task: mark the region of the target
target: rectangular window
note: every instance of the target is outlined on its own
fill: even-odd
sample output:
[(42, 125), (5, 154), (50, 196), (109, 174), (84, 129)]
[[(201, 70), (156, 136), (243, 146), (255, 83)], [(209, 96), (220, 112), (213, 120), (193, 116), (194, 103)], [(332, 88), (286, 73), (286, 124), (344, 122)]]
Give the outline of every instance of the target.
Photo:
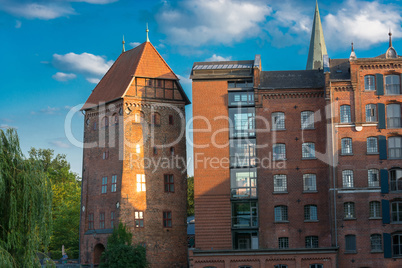
[(102, 183), (101, 192), (102, 194), (107, 193), (107, 177), (102, 177)]
[(368, 154), (373, 153), (378, 153), (378, 142), (376, 137), (368, 137), (367, 140), (367, 152)]
[(235, 202), (233, 203), (232, 204), (232, 227), (235, 228), (253, 227), (257, 227), (258, 225), (257, 203), (255, 202)]
[(304, 207), (304, 217), (305, 221), (314, 221), (318, 220), (317, 211), (317, 206), (315, 205), (307, 205), (305, 206)]
[(376, 169), (369, 169), (368, 172), (368, 186), (371, 187), (379, 187), (379, 171)]
[(314, 174), (304, 174), (303, 177), (303, 181), (304, 191), (315, 191), (317, 190), (316, 185), (316, 175)]
[(343, 187), (346, 188), (350, 188), (354, 187), (353, 172), (352, 170), (344, 170), (342, 173), (343, 183)]
[(315, 144), (313, 143), (303, 143), (302, 146), (302, 158), (315, 158)]
[(371, 247), (371, 251), (377, 252), (381, 252), (382, 250), (382, 242), (381, 235), (379, 234), (374, 234), (370, 236)]
[(88, 228), (89, 230), (93, 230), (94, 228), (94, 215), (95, 214), (92, 213), (88, 214)]
[(255, 136), (255, 108), (230, 108), (229, 110), (230, 126), (230, 136), (231, 138), (236, 137), (250, 137)]
[(234, 249), (258, 249), (258, 233), (255, 231), (239, 231), (237, 230), (233, 232), (233, 245)]
[(113, 210), (111, 213), (111, 228), (114, 228), (115, 212)]
[(172, 192), (173, 194), (174, 190), (174, 178), (173, 174), (165, 174), (164, 177), (164, 188), (165, 192)]
[(380, 202), (376, 201), (373, 201), (369, 203), (370, 209), (370, 218), (381, 218), (380, 206)]
[(144, 226), (144, 212), (142, 211), (135, 211), (135, 227), (138, 228), (143, 228)]
[(172, 226), (172, 212), (170, 211), (167, 211), (163, 212), (163, 226), (166, 228), (171, 228)]
[(254, 91), (242, 92), (235, 91), (237, 92), (228, 92), (228, 106), (241, 106), (254, 105)]
[(306, 236), (305, 239), (305, 247), (308, 248), (318, 248), (318, 236)]
[(348, 252), (355, 252), (356, 250), (356, 236), (354, 235), (346, 235), (345, 238), (345, 251)]
[(284, 249), (289, 248), (289, 238), (287, 237), (282, 237), (278, 238), (279, 247), (280, 249)]
[(274, 112), (276, 113), (272, 113), (272, 130), (284, 130), (285, 128), (285, 114), (282, 112)]
[(304, 129), (313, 129), (314, 127), (314, 112), (310, 111), (305, 111), (301, 112), (301, 128)]
[(105, 227), (105, 213), (100, 213), (99, 216), (99, 227), (100, 229), (104, 229)]
[(342, 139), (341, 140), (341, 154), (346, 155), (351, 154), (353, 153), (352, 148), (352, 139), (350, 138), (344, 138)]
[(146, 191), (146, 183), (145, 174), (137, 174), (136, 176), (137, 188), (137, 192)]
[(392, 222), (402, 222), (402, 202), (392, 202), (391, 205), (391, 216)]
[(274, 182), (274, 192), (286, 192), (287, 190), (287, 184), (286, 175), (275, 175), (273, 176)]
[(256, 151), (255, 150), (256, 143), (255, 139), (238, 139), (236, 140), (230, 140), (230, 162), (232, 167), (247, 167), (254, 166), (255, 164)]
[(387, 128), (401, 128), (401, 105), (399, 104), (389, 104), (385, 107), (387, 107)]
[(107, 160), (109, 156), (109, 151), (107, 150), (108, 151), (104, 151), (103, 154), (103, 160)]
[(377, 117), (376, 104), (367, 104), (366, 107), (366, 122), (377, 122)]
[(344, 105), (340, 106), (340, 123), (351, 123), (351, 110), (349, 105)]
[(284, 221), (288, 221), (288, 207), (286, 206), (276, 206), (274, 209), (275, 217), (275, 221), (277, 222)]
[(400, 79), (399, 75), (389, 75), (385, 76), (385, 82), (386, 94), (389, 95), (399, 95), (401, 92), (400, 83)]
[[(402, 169), (396, 168), (389, 171), (391, 191), (401, 191), (402, 189)], [(385, 172), (387, 172), (386, 170)]]
[(344, 205), (344, 218), (347, 219), (353, 219), (357, 218), (355, 216), (355, 204), (352, 202), (345, 202)]
[[(396, 234), (392, 236), (392, 252), (394, 257), (398, 257), (402, 256), (402, 234)], [(384, 235), (384, 239), (385, 241), (385, 237)], [(385, 247), (385, 242), (384, 245)]]
[(402, 157), (402, 137), (390, 137), (388, 140), (388, 154), (390, 159), (401, 159)]
[(273, 160), (285, 160), (286, 158), (286, 149), (285, 144), (274, 144), (273, 147)]
[(111, 192), (116, 192), (117, 186), (117, 175), (113, 175), (112, 177)]
[(366, 75), (364, 78), (364, 82), (366, 92), (367, 91), (374, 91), (375, 89), (375, 77), (372, 75)]
[(231, 198), (257, 198), (257, 180), (256, 171), (255, 167), (250, 169), (231, 169)]

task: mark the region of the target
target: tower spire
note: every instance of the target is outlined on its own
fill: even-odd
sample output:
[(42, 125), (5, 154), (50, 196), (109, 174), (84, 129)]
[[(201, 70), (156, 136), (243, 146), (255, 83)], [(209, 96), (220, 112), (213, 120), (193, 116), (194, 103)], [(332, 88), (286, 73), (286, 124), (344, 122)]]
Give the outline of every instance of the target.
[(320, 17), (318, 5), (318, 2), (316, 1), (315, 11), (312, 30), (309, 51), (308, 58), (306, 68), (308, 70), (319, 69), (323, 69), (323, 55), (327, 55), (327, 51)]
[(146, 42), (150, 42), (148, 34), (149, 33), (148, 24), (147, 22), (146, 27)]
[(355, 60), (357, 59), (354, 49), (354, 44), (352, 41), (351, 46), (351, 53), (349, 58), (350, 62), (351, 60)]
[(122, 53), (126, 52), (125, 51), (125, 43), (124, 36), (123, 34), (122, 47)]
[(389, 31), (389, 35), (388, 33), (389, 37), (389, 46), (391, 49), (392, 45), (392, 33), (390, 28)]

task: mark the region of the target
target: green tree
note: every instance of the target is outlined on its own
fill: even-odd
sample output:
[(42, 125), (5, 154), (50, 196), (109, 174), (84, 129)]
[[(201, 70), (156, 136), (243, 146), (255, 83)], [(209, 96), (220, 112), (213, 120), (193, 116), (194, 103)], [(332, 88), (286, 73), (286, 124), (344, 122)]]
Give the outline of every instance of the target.
[(42, 163), (43, 170), (50, 179), (52, 185), (53, 197), (52, 207), (53, 219), (53, 233), (50, 242), (49, 249), (52, 253), (52, 258), (57, 259), (61, 257), (61, 251), (63, 244), (70, 258), (78, 258), (79, 246), (79, 233), (80, 211), (81, 185), (80, 178), (70, 170), (70, 165), (66, 159), (66, 155), (59, 155), (54, 156), (54, 151), (49, 149), (39, 149), (31, 148), (29, 155), (32, 162), (38, 161)]
[(112, 234), (113, 235), (109, 236), (107, 246), (101, 257), (102, 261), (100, 268), (117, 268), (121, 267), (134, 268), (146, 268), (148, 265), (146, 259), (146, 251), (144, 247), (140, 245), (132, 246), (132, 234), (128, 232), (126, 226), (120, 222), (117, 228), (114, 229)]
[(52, 198), (51, 184), (43, 169), (40, 161), (29, 161), (24, 158), (20, 148), (18, 136), (15, 130), (9, 129), (5, 131), (0, 130), (0, 267), (40, 267), (37, 255), (41, 245), (46, 252), (50, 237), (52, 218), (51, 206)]
[(193, 176), (187, 178), (187, 216), (191, 216), (194, 215), (194, 178)]

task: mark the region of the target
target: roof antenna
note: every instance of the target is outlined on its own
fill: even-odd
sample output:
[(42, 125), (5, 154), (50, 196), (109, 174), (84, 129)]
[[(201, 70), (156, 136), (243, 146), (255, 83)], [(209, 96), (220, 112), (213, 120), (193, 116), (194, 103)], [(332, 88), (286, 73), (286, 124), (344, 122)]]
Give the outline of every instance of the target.
[(125, 51), (125, 45), (124, 36), (123, 34), (122, 48), (122, 53), (126, 52)]
[(149, 33), (148, 24), (147, 22), (146, 26), (147, 24), (146, 31), (146, 42), (150, 42), (148, 34)]

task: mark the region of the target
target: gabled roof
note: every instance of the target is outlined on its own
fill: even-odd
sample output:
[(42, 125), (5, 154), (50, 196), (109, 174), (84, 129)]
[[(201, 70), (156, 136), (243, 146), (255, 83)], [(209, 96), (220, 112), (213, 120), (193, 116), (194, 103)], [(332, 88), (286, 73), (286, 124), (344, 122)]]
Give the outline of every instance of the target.
[[(178, 78), (150, 42), (145, 42), (135, 48), (122, 53), (94, 89), (81, 110), (85, 110), (97, 106), (101, 103), (106, 103), (124, 97), (126, 91), (134, 77), (158, 78), (163, 79), (179, 80)], [(188, 100), (182, 88), (180, 93), (184, 94), (184, 99)]]
[(323, 55), (327, 55), (327, 51), (325, 43), (323, 31), (317, 1), (316, 5), (311, 37), (309, 51), (307, 63), (306, 70), (321, 69), (323, 68)]

